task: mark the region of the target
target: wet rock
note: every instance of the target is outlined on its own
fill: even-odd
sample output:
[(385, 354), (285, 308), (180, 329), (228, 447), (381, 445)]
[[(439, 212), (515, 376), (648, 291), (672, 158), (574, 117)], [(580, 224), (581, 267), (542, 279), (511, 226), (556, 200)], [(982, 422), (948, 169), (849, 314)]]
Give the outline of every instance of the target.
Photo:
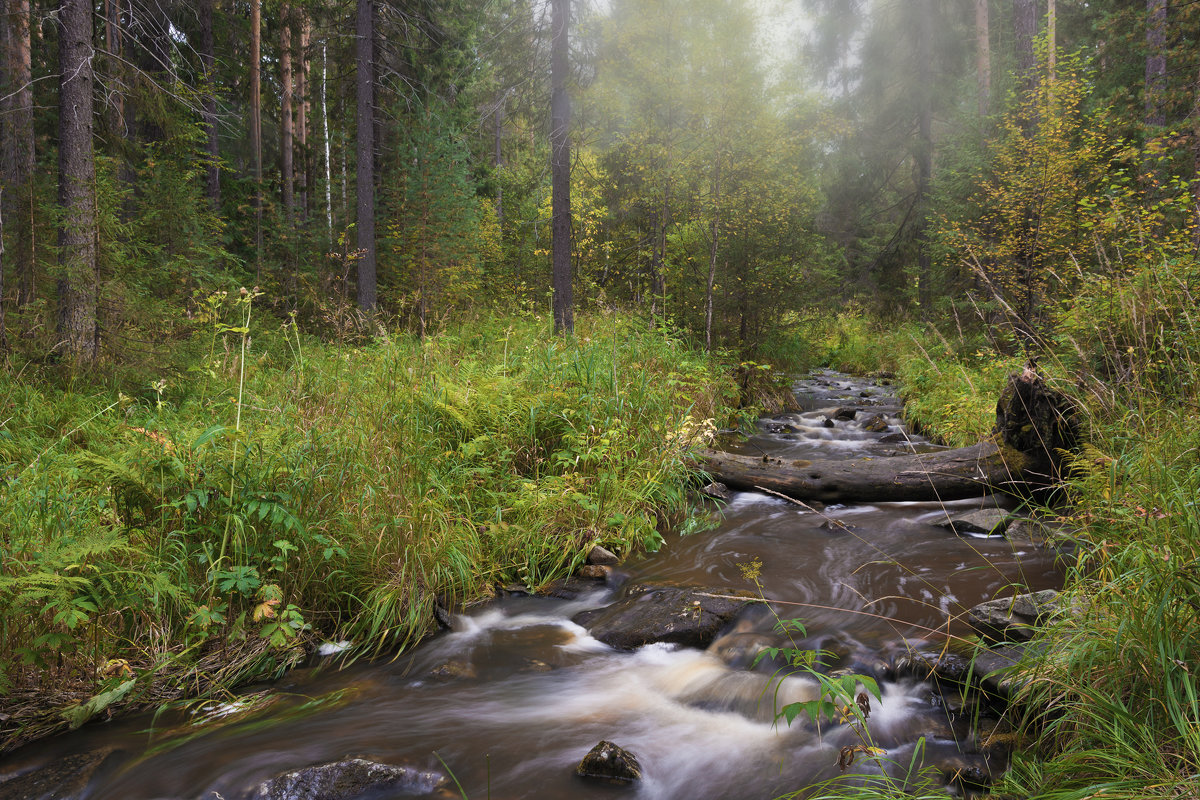
[[(745, 631), (735, 631), (722, 635), (713, 642), (708, 649), (710, 653), (734, 669), (748, 668), (759, 660), (760, 654), (773, 647), (779, 647), (780, 643), (777, 637), (773, 637), (758, 631), (749, 630)], [(765, 662), (769, 659), (761, 659)]]
[(834, 420), (829, 417), (825, 417), (821, 427), (828, 428), (833, 428), (837, 426)]
[(88, 784), (107, 758), (114, 752), (113, 747), (95, 751), (65, 756), (50, 764), (7, 778), (0, 776), (0, 800), (56, 800), (64, 798), (81, 796)]
[(885, 431), (890, 427), (885, 417), (880, 414), (875, 414), (866, 421), (863, 425), (863, 430), (874, 433), (879, 433)]
[(799, 432), (799, 429), (790, 424), (784, 423), (771, 422), (765, 424), (765, 428), (768, 433), (775, 434), (789, 434)]
[(948, 514), (944, 520), (936, 523), (939, 527), (945, 528), (960, 536), (971, 534), (989, 536), (998, 536), (1003, 535), (1011, 519), (1008, 512), (998, 508), (986, 508), (959, 514)]
[(973, 627), (986, 637), (996, 641), (1026, 641), (1033, 637), (1036, 626), (1059, 611), (1059, 592), (1050, 590), (983, 602), (969, 610), (968, 619)]
[(1021, 736), (1008, 721), (991, 717), (980, 717), (975, 720), (974, 729), (975, 746), (978, 751), (990, 758), (992, 763), (1006, 763), (1011, 755), (1022, 741)]
[(577, 569), (577, 575), (584, 580), (595, 581), (606, 581), (612, 570), (611, 566), (607, 566), (592, 564), (586, 564)]
[(430, 677), (443, 682), (462, 679), (472, 679), (477, 677), (477, 672), (474, 666), (468, 662), (458, 660), (454, 660), (441, 664), (430, 671)]
[(841, 421), (850, 421), (854, 420), (858, 413), (858, 409), (850, 407), (838, 407), (833, 414), (833, 419)]
[(403, 796), (425, 796), (433, 793), (447, 782), (447, 778), (439, 773), (406, 766), (384, 764), (362, 759), (354, 758), (327, 764), (313, 766), (279, 775), (258, 785), (250, 796), (250, 800), (353, 800), (369, 793), (386, 792), (388, 797)]
[(614, 566), (620, 563), (619, 558), (613, 553), (600, 545), (594, 545), (586, 557), (586, 562), (589, 565), (606, 566)]
[(907, 443), (909, 441), (909, 437), (903, 433), (894, 433), (883, 436), (879, 441), (882, 443), (891, 444)]
[(988, 701), (1007, 702), (1022, 683), (1016, 669), (1024, 653), (1024, 646), (1014, 644), (996, 648), (978, 647), (973, 653), (965, 655), (946, 651), (915, 651), (898, 660), (896, 667), (897, 673), (952, 686), (980, 690)]
[(990, 759), (983, 754), (958, 754), (942, 756), (934, 765), (942, 774), (946, 783), (967, 791), (985, 790), (991, 786), (993, 780)]
[(731, 492), (725, 484), (718, 482), (711, 482), (700, 490), (702, 494), (715, 499), (728, 500), (733, 496)]
[(553, 671), (555, 667), (542, 660), (530, 658), (527, 658), (525, 662), (525, 671), (534, 672), (546, 672)]
[(576, 769), (576, 774), (587, 779), (617, 784), (629, 784), (640, 780), (642, 776), (642, 769), (635, 755), (608, 741), (600, 741), (581, 761)]
[(538, 594), (565, 600), (575, 600), (584, 595), (594, 593), (597, 589), (597, 581), (575, 575), (556, 580), (546, 585), (540, 590)]
[(629, 588), (622, 599), (604, 608), (584, 611), (574, 616), (573, 621), (588, 629), (593, 637), (617, 649), (629, 650), (654, 642), (666, 642), (700, 648), (706, 648), (724, 627), (746, 608), (758, 601), (753, 595), (726, 591), (638, 584)]

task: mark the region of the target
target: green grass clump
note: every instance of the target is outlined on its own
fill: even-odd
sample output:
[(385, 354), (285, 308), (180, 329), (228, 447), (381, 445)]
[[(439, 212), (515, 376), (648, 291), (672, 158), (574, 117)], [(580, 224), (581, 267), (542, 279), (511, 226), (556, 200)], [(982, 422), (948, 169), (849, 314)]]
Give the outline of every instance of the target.
[(1005, 787), (1022, 796), (1065, 798), (1105, 797), (1132, 798), (1193, 796), (1200, 777), (1200, 578), (1200, 467), (1195, 456), (1200, 445), (1200, 414), (1177, 407), (1154, 404), (1113, 416), (1093, 419), (1093, 440), (1075, 459), (1072, 486), (1077, 503), (1073, 516), (1080, 530), (1083, 556), (1068, 583), (1070, 601), (1078, 612), (1049, 629), (1043, 639), (1046, 649), (1020, 701), (1027, 712), (1027, 727), (1037, 735), (1038, 748), (1018, 759)]
[(252, 295), (214, 301), (208, 354), (185, 372), (163, 376), (136, 396), (105, 390), (92, 396), (0, 375), (1, 517), (8, 521), (0, 543), (0, 693), (45, 702), (44, 686), (59, 683), (66, 699), (86, 697), (137, 680), (131, 700), (203, 693), (288, 666), (310, 637), (347, 638), (371, 653), (403, 645), (430, 630), (435, 603), (450, 606), (489, 595), (495, 586), (516, 583), (535, 588), (569, 571), (595, 543), (621, 553), (658, 546), (665, 521), (685, 513), (690, 451), (737, 400), (733, 377), (717, 361), (644, 324), (614, 315), (584, 316), (572, 341), (550, 337), (544, 318), (479, 319), (423, 340), (399, 334), (359, 348), (322, 343), (298, 336), (293, 326), (251, 320)]

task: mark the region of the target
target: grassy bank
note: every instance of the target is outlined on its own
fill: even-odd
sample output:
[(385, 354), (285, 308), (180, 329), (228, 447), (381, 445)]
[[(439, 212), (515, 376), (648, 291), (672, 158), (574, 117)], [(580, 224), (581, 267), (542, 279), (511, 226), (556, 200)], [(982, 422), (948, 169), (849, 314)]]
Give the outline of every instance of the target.
[[(1006, 798), (1195, 798), (1200, 774), (1200, 486), (1200, 409), (1196, 391), (1200, 328), (1192, 323), (1191, 283), (1169, 275), (1134, 275), (1111, 289), (1103, 309), (1064, 318), (1039, 363), (1052, 385), (1076, 398), (1084, 412), (1087, 442), (1074, 459), (1066, 505), (1055, 509), (1080, 531), (1080, 562), (1071, 569), (1065, 592), (1077, 613), (1053, 624), (1041, 634), (1014, 717), (1024, 744), (994, 796)], [(903, 382), (908, 417), (949, 444), (968, 444), (991, 430), (996, 398), (1006, 375), (1022, 366), (1024, 358), (1002, 354), (982, 339), (944, 335), (926, 324), (883, 325), (860, 315), (844, 315), (812, 333), (826, 347), (833, 366), (863, 372), (890, 370)]]
[(318, 342), (275, 320), (255, 316), (253, 296), (214, 297), (185, 368), (157, 376), (139, 391), (51, 385), (30, 371), (0, 375), (1, 518), (7, 520), (0, 545), (0, 692), (4, 697), (3, 748), (68, 721), (76, 725), (113, 703), (135, 704), (217, 692), (252, 678), (270, 676), (298, 661), (317, 638), (354, 641), (360, 652), (382, 652), (412, 641), (433, 627), (435, 604), (453, 608), (513, 582), (535, 588), (572, 569), (597, 542), (619, 553), (657, 547), (664, 521), (684, 515), (690, 469), (684, 455), (728, 414), (737, 390), (727, 369), (669, 336), (613, 314), (584, 317), (570, 342), (549, 336), (546, 318), (495, 318), (459, 325), (423, 342), (400, 334), (358, 347)]

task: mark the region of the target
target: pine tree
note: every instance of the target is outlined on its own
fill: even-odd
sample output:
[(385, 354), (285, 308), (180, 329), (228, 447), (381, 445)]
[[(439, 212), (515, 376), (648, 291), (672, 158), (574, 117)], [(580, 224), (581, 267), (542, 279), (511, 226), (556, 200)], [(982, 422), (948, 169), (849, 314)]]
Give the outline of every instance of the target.
[(65, 354), (73, 365), (93, 362), (97, 354), (97, 302), (98, 284), (96, 246), (95, 172), (93, 146), (92, 4), (89, 0), (62, 0), (58, 10), (60, 95), (59, 108), (59, 200), (62, 216), (59, 230), (58, 331)]

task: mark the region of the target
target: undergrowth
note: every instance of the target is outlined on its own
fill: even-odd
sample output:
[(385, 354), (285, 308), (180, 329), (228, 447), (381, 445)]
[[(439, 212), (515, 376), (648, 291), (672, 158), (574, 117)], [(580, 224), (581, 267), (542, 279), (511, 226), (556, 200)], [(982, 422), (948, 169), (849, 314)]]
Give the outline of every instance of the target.
[[(737, 401), (733, 376), (714, 359), (661, 332), (617, 315), (584, 316), (570, 341), (550, 337), (542, 318), (481, 318), (424, 340), (397, 334), (359, 348), (319, 342), (300, 335), (294, 324), (253, 317), (254, 294), (215, 295), (203, 303), (206, 347), (186, 372), (162, 375), (136, 393), (54, 387), (25, 375), (0, 374), (0, 519), (0, 694), (14, 714), (4, 723), (3, 748), (69, 720), (75, 726), (113, 702), (145, 702), (217, 691), (294, 664), (315, 637), (352, 640), (358, 652), (381, 653), (413, 641), (433, 626), (435, 606), (456, 607), (514, 582), (534, 589), (574, 568), (594, 543), (619, 553), (658, 547), (666, 521), (686, 513), (690, 449), (702, 441)], [(49, 700), (70, 708), (65, 717), (38, 716)]]

